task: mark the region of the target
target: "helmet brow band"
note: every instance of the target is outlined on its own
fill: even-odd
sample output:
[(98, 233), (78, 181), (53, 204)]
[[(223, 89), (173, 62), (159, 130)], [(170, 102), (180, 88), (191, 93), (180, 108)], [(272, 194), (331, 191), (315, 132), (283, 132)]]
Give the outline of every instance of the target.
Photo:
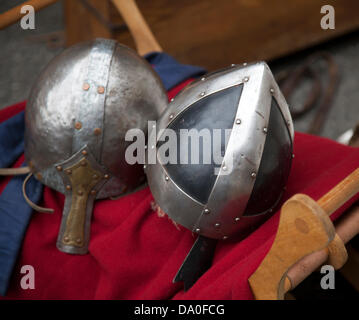
[(26, 167), (12, 168), (0, 168), (0, 176), (21, 175), (28, 174), (30, 171), (30, 169), (27, 165)]
[(29, 173), (25, 179), (22, 186), (22, 190), (25, 201), (29, 204), (30, 207), (39, 212), (44, 213), (52, 213), (55, 211), (53, 210), (54, 209), (41, 207), (32, 202), (27, 196), (26, 193), (26, 185), (29, 179), (31, 178), (32, 174), (33, 173)]

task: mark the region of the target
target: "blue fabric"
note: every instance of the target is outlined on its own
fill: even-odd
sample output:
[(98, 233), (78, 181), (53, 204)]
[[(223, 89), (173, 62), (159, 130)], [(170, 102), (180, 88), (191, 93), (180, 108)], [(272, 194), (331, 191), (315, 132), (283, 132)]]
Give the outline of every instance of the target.
[(146, 55), (145, 57), (149, 63), (153, 65), (154, 70), (158, 73), (167, 91), (171, 89), (186, 79), (200, 76), (206, 73), (206, 70), (200, 67), (188, 65), (181, 64), (172, 57), (165, 53), (154, 52)]
[[(22, 194), (22, 186), (25, 176), (18, 176), (12, 178), (5, 188), (0, 196), (0, 295), (5, 295), (14, 266), (28, 225), (32, 214), (32, 209), (25, 201)], [(4, 168), (11, 167), (14, 163), (24, 151), (24, 112), (22, 112), (0, 124), (0, 168)], [(170, 56), (164, 53), (151, 53), (145, 57), (159, 75), (167, 91), (188, 78), (200, 76), (206, 72), (203, 68), (186, 65), (182, 65)], [(27, 193), (29, 197), (34, 203), (38, 203), (41, 198), (43, 190), (42, 184), (32, 177), (27, 184)]]
[[(33, 212), (31, 207), (26, 203), (21, 190), (25, 176), (17, 176), (12, 178), (3, 191), (0, 198), (0, 295), (5, 295), (9, 284), (9, 282), (26, 230)], [(28, 181), (26, 190), (29, 198), (35, 203), (40, 201), (43, 190), (42, 184), (33, 178)]]
[(20, 112), (20, 113), (12, 117), (6, 121), (0, 124), (0, 168), (6, 168), (11, 166), (20, 156), (24, 151), (24, 131), (25, 127), (24, 122), (24, 112)]
[[(22, 194), (22, 186), (25, 176), (17, 176), (12, 178), (3, 191), (0, 196), (0, 295), (5, 295), (8, 285), (24, 235), (32, 214), (32, 210), (25, 201)], [(11, 167), (14, 162), (19, 158), (24, 151), (24, 112), (21, 112), (0, 124), (0, 168)], [(35, 203), (40, 200), (43, 189), (41, 183), (32, 178), (28, 184), (28, 195)], [(1, 180), (6, 178), (0, 177)]]

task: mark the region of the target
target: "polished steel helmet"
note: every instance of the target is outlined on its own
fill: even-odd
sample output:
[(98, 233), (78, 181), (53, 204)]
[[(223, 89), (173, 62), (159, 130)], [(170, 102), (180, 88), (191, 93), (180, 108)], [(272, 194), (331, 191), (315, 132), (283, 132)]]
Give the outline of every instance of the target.
[[(237, 236), (242, 237), (269, 216), (279, 202), (288, 178), (292, 159), (293, 124), (287, 104), (267, 64), (263, 62), (247, 65), (237, 65), (208, 75), (187, 86), (171, 103), (161, 117), (157, 126), (157, 136), (154, 144), (157, 151), (156, 162), (147, 164), (146, 171), (149, 185), (157, 204), (172, 220), (199, 235), (193, 249), (192, 262), (213, 243), (210, 239), (225, 239)], [(161, 150), (166, 140), (163, 136), (164, 129), (170, 129), (182, 138), (183, 129), (199, 133), (206, 129), (212, 134), (202, 141), (211, 139), (212, 153), (221, 155), (220, 161), (214, 161), (213, 154), (211, 161), (204, 163), (180, 162), (184, 150), (188, 150), (188, 154), (197, 152), (204, 160), (204, 153), (210, 144), (202, 142), (200, 150), (192, 150), (187, 139), (177, 141), (177, 163), (165, 162)], [(226, 139), (215, 139), (215, 130), (230, 132), (224, 135)], [(183, 275), (180, 271), (175, 280), (186, 280), (187, 275)], [(184, 263), (181, 270), (191, 271), (190, 263)], [(192, 273), (196, 272), (196, 266), (192, 266)], [(187, 287), (193, 283), (193, 279), (188, 282)], [(186, 258), (191, 262), (191, 254)]]
[[(104, 39), (98, 39), (70, 47), (49, 63), (32, 89), (25, 113), (25, 157), (31, 171), (39, 181), (65, 195), (65, 201), (62, 220), (57, 245), (60, 250), (68, 253), (83, 254), (87, 253), (90, 233), (90, 222), (94, 200), (120, 195), (138, 186), (145, 177), (141, 166), (128, 164), (125, 159), (125, 150), (129, 143), (125, 141), (126, 132), (132, 128), (147, 130), (147, 120), (156, 120), (167, 105), (167, 96), (160, 80), (149, 64), (132, 50), (112, 40)], [(33, 204), (36, 209), (41, 209)]]

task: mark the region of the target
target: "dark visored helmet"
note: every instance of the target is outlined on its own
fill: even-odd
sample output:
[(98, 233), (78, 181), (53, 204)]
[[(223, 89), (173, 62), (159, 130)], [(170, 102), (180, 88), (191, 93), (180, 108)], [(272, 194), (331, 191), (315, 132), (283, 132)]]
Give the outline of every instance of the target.
[[(293, 125), (287, 104), (267, 64), (262, 62), (244, 66), (235, 66), (208, 75), (187, 86), (170, 104), (159, 120), (156, 139), (150, 149), (156, 147), (156, 163), (148, 163), (145, 170), (150, 188), (158, 205), (172, 220), (199, 235), (194, 245), (177, 275), (174, 281), (184, 281), (185, 289), (189, 288), (210, 264), (216, 240), (244, 236), (270, 215), (280, 200), (289, 175), (292, 157)], [(204, 142), (208, 137), (202, 139), (199, 150), (191, 149), (188, 139), (177, 139), (177, 163), (163, 161), (166, 157), (160, 151), (166, 142), (163, 131), (166, 128), (172, 129), (179, 138), (183, 129), (192, 130), (196, 132), (206, 129), (210, 132), (211, 144)], [(196, 151), (202, 161), (209, 144), (212, 148), (212, 156), (209, 162), (191, 163), (191, 157)], [(227, 139), (215, 139), (214, 132), (219, 129), (228, 132)], [(188, 150), (187, 164), (180, 160), (184, 151)], [(221, 154), (220, 162), (214, 160), (213, 154)]]
[[(167, 106), (167, 96), (160, 80), (149, 64), (132, 50), (112, 40), (104, 39), (95, 40), (72, 46), (49, 63), (32, 89), (25, 113), (25, 157), (34, 176), (44, 184), (66, 195), (61, 226), (56, 246), (62, 251), (75, 254), (85, 254), (88, 250), (91, 217), (94, 200), (117, 196), (135, 188), (143, 181), (144, 173), (141, 165), (129, 165), (125, 159), (125, 151), (130, 142), (125, 141), (126, 132), (130, 129), (137, 128), (147, 132), (147, 121), (157, 119)], [(40, 208), (29, 202), (36, 210)]]

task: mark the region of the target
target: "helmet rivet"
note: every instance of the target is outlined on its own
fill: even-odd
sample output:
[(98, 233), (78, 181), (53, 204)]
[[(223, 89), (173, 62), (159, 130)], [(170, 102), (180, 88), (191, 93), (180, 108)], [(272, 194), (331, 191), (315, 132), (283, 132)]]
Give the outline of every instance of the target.
[(105, 179), (109, 179), (109, 175), (107, 174), (105, 174), (104, 177)]
[(234, 220), (236, 221), (234, 222), (237, 222), (241, 219), (238, 217), (237, 216)]
[(239, 118), (237, 119), (236, 120), (236, 124), (239, 124), (237, 125), (241, 124), (241, 120)]
[(71, 186), (70, 185), (66, 185), (66, 189), (69, 190), (71, 190)]
[(94, 174), (93, 177), (93, 179), (98, 179), (98, 175), (96, 174)]
[(170, 98), (172, 99), (169, 101), (173, 102), (174, 100), (174, 98)]
[(174, 117), (173, 113), (172, 115), (171, 113), (169, 116), (170, 119), (173, 119)]
[(143, 169), (146, 169), (148, 167), (145, 165), (143, 165)]
[(166, 174), (165, 179), (167, 181), (169, 181), (169, 178)]
[(64, 242), (69, 242), (70, 238), (69, 240), (69, 237), (65, 236), (67, 237), (64, 237)]
[(295, 158), (295, 156), (296, 155), (292, 154), (292, 158)]
[(203, 97), (205, 94), (205, 92), (201, 92), (200, 95), (201, 96)]
[(87, 164), (85, 160), (81, 161), (81, 166), (86, 166)]
[(67, 169), (65, 172), (67, 173), (65, 174), (69, 174), (68, 175), (72, 173), (71, 169)]
[(201, 232), (200, 231), (200, 228), (196, 228), (195, 231), (197, 233)]
[(62, 171), (62, 167), (60, 166), (58, 166), (56, 167), (57, 171)]
[(271, 95), (272, 94), (274, 94), (274, 89), (272, 87), (270, 90)]
[(222, 170), (225, 171), (227, 170), (227, 167), (224, 165), (223, 164)]
[(80, 238), (76, 239), (76, 242), (79, 244), (82, 242)]
[(228, 239), (228, 236), (223, 236), (222, 240), (223, 239), (224, 240)]
[(205, 77), (203, 77), (202, 76), (201, 81), (204, 81), (205, 79)]
[(103, 94), (105, 92), (105, 88), (103, 86), (99, 86), (97, 89), (97, 91), (99, 94)]
[(220, 223), (216, 223), (215, 226), (217, 228), (221, 227), (220, 226)]
[(244, 77), (243, 81), (246, 82), (250, 81), (249, 80), (249, 77)]
[(95, 128), (94, 130), (94, 134), (97, 136), (101, 134), (101, 129), (99, 128)]
[(244, 61), (243, 66), (247, 66), (247, 63), (245, 62)]
[(84, 88), (82, 89), (86, 91), (89, 90), (90, 86), (88, 83), (84, 83), (82, 88)]
[(87, 155), (87, 151), (85, 150), (83, 150), (82, 153), (83, 155)]
[(256, 178), (256, 173), (254, 172), (252, 172), (251, 175), (252, 178)]
[(205, 208), (204, 211), (205, 214), (209, 214), (210, 212), (211, 211), (207, 208)]
[(91, 190), (91, 195), (95, 195), (96, 194), (96, 190)]
[(76, 122), (75, 125), (75, 129), (80, 130), (82, 127), (82, 123), (80, 122)]
[(263, 130), (264, 133), (267, 133), (268, 131), (267, 127), (264, 127)]
[(78, 190), (77, 194), (80, 196), (84, 195), (83, 194), (83, 191), (82, 190)]

